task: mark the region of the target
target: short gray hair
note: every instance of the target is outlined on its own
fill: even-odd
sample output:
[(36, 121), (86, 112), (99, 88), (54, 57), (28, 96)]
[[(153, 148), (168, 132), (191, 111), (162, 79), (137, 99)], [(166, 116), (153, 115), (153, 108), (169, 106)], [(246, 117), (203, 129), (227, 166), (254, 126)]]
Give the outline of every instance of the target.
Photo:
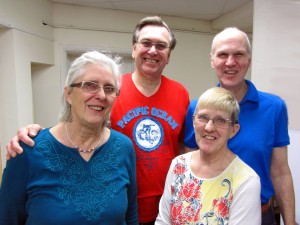
[[(121, 84), (119, 77), (120, 75), (120, 64), (119, 66), (120, 57), (116, 57), (114, 58), (110, 55), (101, 53), (97, 51), (92, 51), (84, 53), (73, 61), (69, 69), (67, 77), (65, 83), (64, 87), (70, 87), (70, 86), (75, 80), (84, 75), (86, 65), (91, 64), (97, 64), (102, 66), (110, 70), (114, 75), (115, 76), (116, 88), (119, 89)], [(62, 99), (63, 105), (63, 107), (61, 112), (59, 116), (59, 121), (62, 122), (66, 122), (70, 120), (71, 116), (70, 107), (70, 105), (66, 100), (64, 95)]]
[(215, 35), (215, 36), (212, 42), (211, 50), (211, 54), (213, 54), (215, 50), (215, 46), (217, 41), (225, 34), (229, 34), (229, 33), (233, 35), (234, 34), (238, 34), (242, 35), (246, 44), (247, 53), (249, 54), (249, 57), (251, 57), (251, 44), (247, 34), (241, 30), (236, 27), (227, 27), (222, 31)]

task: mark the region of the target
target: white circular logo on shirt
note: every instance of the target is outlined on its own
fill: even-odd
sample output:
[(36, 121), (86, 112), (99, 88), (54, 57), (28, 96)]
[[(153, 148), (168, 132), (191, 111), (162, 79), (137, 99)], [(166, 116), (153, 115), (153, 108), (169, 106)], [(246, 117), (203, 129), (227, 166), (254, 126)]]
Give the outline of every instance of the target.
[(156, 120), (152, 118), (148, 117), (144, 117), (137, 121), (137, 122), (134, 127), (133, 132), (133, 136), (135, 141), (139, 148), (146, 151), (152, 151), (159, 147), (160, 143), (161, 145), (162, 139), (164, 134), (163, 133), (162, 125)]

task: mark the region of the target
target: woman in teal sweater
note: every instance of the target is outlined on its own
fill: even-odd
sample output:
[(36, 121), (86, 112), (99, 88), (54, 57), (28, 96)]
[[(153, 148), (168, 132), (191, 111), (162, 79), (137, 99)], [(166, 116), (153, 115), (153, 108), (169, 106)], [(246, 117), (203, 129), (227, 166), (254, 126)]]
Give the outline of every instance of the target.
[(127, 136), (106, 127), (112, 106), (119, 92), (118, 76), (119, 72), (117, 62), (99, 52), (93, 51), (84, 54), (75, 60), (70, 67), (64, 90), (64, 107), (58, 124), (50, 128), (45, 129), (36, 136), (34, 148), (21, 143), (25, 153), (18, 157), (9, 160), (4, 171), (0, 192), (0, 224), (11, 225), (34, 225), (38, 224), (49, 225), (57, 224), (62, 225), (89, 225), (98, 224), (113, 225), (138, 224), (137, 207), (136, 172), (136, 163), (133, 145)]

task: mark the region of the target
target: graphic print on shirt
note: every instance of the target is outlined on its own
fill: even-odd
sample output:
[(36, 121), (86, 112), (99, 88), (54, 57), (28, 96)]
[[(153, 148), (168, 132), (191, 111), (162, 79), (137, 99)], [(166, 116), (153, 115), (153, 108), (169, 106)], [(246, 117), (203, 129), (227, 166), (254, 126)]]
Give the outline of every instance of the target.
[(123, 130), (127, 125), (133, 128), (132, 133), (133, 139), (138, 147), (142, 150), (146, 152), (150, 152), (160, 147), (163, 141), (164, 137), (164, 130), (167, 128), (159, 120), (163, 120), (167, 122), (170, 129), (175, 130), (179, 125), (171, 115), (167, 112), (165, 110), (154, 107), (151, 108), (147, 106), (142, 106), (144, 107), (139, 107), (133, 108), (127, 111), (122, 117), (122, 119), (117, 122), (117, 126)]
[(152, 151), (159, 147), (161, 144), (164, 134), (163, 128), (160, 122), (153, 118), (147, 117), (142, 117), (135, 125), (133, 131), (133, 135), (135, 142), (139, 147), (139, 148), (144, 150), (147, 151)]

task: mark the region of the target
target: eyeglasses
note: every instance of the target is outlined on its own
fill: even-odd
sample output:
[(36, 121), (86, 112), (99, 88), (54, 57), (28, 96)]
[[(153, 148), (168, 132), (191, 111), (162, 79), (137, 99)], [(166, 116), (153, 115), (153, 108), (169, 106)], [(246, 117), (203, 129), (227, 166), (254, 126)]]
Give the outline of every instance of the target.
[(213, 118), (208, 117), (207, 115), (199, 114), (198, 115), (194, 115), (193, 118), (194, 118), (196, 122), (207, 125), (206, 124), (211, 120), (212, 120), (214, 125), (217, 127), (222, 128), (226, 128), (230, 125), (232, 125), (232, 121), (229, 119), (225, 119), (220, 116)]
[(162, 51), (170, 47), (169, 46), (167, 43), (163, 42), (159, 42), (155, 43), (150, 41), (151, 40), (142, 40), (136, 43), (143, 45), (142, 46), (145, 48), (149, 48), (149, 49), (153, 46), (155, 46), (155, 49), (158, 51)]
[(80, 88), (84, 91), (88, 93), (95, 94), (102, 88), (106, 96), (110, 96), (115, 97), (119, 95), (119, 90), (113, 86), (111, 85), (100, 86), (97, 82), (89, 81), (81, 81), (83, 82), (75, 83), (71, 84), (70, 87), (76, 87)]

